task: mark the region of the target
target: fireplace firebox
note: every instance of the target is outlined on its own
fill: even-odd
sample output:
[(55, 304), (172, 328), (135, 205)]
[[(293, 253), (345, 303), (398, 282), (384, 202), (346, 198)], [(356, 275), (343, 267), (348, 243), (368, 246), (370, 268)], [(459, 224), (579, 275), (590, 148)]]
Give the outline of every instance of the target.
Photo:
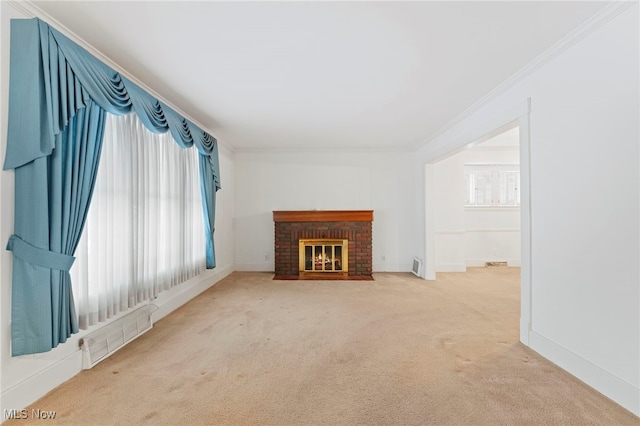
[(274, 211), (273, 216), (275, 227), (275, 279), (327, 279), (372, 280), (372, 232), (373, 210), (352, 210), (326, 211), (310, 210), (308, 211)]
[(348, 240), (344, 239), (299, 239), (299, 275), (318, 273), (348, 274)]

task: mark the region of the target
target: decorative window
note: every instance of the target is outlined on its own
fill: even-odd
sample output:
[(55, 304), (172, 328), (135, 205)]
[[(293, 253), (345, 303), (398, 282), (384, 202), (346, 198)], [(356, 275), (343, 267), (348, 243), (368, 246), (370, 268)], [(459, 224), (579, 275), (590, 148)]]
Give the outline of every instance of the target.
[(471, 207), (480, 206), (520, 206), (520, 174), (518, 165), (465, 165), (465, 206)]

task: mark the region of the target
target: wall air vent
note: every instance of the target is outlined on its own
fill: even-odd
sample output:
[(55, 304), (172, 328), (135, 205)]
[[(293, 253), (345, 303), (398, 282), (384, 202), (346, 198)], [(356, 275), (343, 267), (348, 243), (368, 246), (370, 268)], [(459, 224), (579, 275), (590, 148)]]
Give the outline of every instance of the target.
[(419, 277), (421, 272), (422, 266), (422, 260), (416, 257), (414, 257), (413, 260), (411, 272), (415, 275)]
[(485, 267), (490, 268), (506, 268), (508, 267), (508, 263), (505, 261), (492, 261), (488, 262), (485, 262)]
[(109, 324), (89, 334), (80, 340), (80, 344), (83, 354), (83, 369), (89, 369), (121, 348), (153, 327), (151, 314), (159, 308), (155, 305), (150, 304), (140, 308), (121, 317)]

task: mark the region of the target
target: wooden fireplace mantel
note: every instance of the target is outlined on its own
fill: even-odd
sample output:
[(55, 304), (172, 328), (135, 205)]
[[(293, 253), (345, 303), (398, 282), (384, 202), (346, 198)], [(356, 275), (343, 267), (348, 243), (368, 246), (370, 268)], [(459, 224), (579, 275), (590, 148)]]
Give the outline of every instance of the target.
[(373, 210), (295, 210), (293, 211), (273, 211), (273, 218), (274, 222), (347, 222), (373, 222)]

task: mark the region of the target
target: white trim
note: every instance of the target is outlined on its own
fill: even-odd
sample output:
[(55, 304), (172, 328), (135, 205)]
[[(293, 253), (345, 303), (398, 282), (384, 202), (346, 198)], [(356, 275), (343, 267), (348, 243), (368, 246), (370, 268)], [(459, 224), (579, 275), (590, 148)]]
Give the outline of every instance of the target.
[[(70, 379), (82, 371), (82, 351), (78, 346), (78, 349), (51, 365), (46, 367), (0, 393), (0, 413), (4, 413), (4, 409), (21, 409), (31, 404), (59, 385)], [(188, 281), (169, 291), (161, 294), (153, 303), (160, 308), (152, 314), (154, 323), (172, 312), (235, 271), (230, 266), (218, 269), (207, 270), (194, 279), (190, 286)], [(66, 344), (71, 344), (74, 340), (70, 339)], [(100, 326), (108, 326), (109, 322)], [(165, 300), (163, 296), (169, 296)], [(0, 418), (0, 422), (5, 419)]]
[[(219, 269), (207, 270), (197, 277), (197, 282), (190, 286), (185, 286), (184, 283), (173, 289), (172, 294), (168, 292), (162, 293), (152, 303), (158, 306), (157, 310), (153, 312), (152, 317), (154, 324), (158, 321), (197, 296), (234, 272), (233, 266), (228, 266)], [(163, 300), (163, 296), (171, 296), (167, 300)]]
[(434, 234), (444, 234), (442, 235), (451, 234), (463, 234), (467, 231), (464, 229), (452, 229), (448, 230), (436, 230), (435, 229)]
[(416, 145), (414, 149), (419, 149), (433, 141), (496, 98), (512, 87), (519, 83), (563, 52), (589, 35), (597, 29), (611, 20), (628, 8), (637, 3), (637, 1), (612, 1), (604, 7), (597, 13), (583, 23), (530, 62), (468, 108), (459, 114), (427, 138)]
[(465, 231), (468, 233), (490, 233), (494, 232), (513, 233), (519, 233), (521, 230), (521, 228), (470, 228)]
[[(429, 163), (435, 163), (468, 148), (477, 145), (518, 126), (517, 120), (524, 115), (528, 114), (530, 110), (529, 100), (525, 100), (485, 118), (478, 119), (478, 122), (471, 122), (471, 131), (467, 131), (462, 135), (455, 135), (448, 137), (443, 137), (438, 140), (429, 140), (428, 145), (427, 158), (423, 159)], [(454, 124), (460, 124), (461, 119)], [(496, 122), (501, 124), (496, 126)]]
[(435, 200), (434, 163), (428, 163), (424, 165), (424, 182), (425, 186), (423, 194), (424, 198), (425, 224), (425, 261), (423, 267), (423, 277), (427, 280), (435, 280), (437, 268), (435, 261)]
[[(483, 168), (488, 167), (496, 167), (513, 168), (513, 170), (500, 170), (503, 171), (519, 171), (519, 164), (509, 163), (496, 163), (476, 162), (471, 163), (464, 163), (464, 167), (466, 168), (479, 167)], [(519, 151), (519, 146), (514, 149)]]
[[(446, 138), (429, 154), (425, 168), (425, 247), (426, 251), (425, 276), (435, 278), (436, 272), (450, 271), (455, 272), (466, 270), (459, 264), (435, 264), (435, 240), (436, 232), (433, 218), (434, 214), (435, 192), (433, 178), (433, 171), (434, 163), (458, 151), (471, 143), (487, 139), (506, 130), (519, 126), (521, 189), (520, 221), (521, 227), (521, 318), (520, 339), (523, 344), (528, 345), (532, 319), (531, 273), (532, 269), (531, 231), (530, 166), (530, 129), (529, 124), (531, 109), (531, 98), (527, 99), (488, 118), (472, 122), (467, 126), (471, 129), (465, 133), (465, 137)], [(428, 261), (433, 258), (433, 263)]]
[(346, 154), (349, 153), (362, 154), (365, 149), (367, 153), (381, 153), (385, 154), (392, 153), (412, 153), (416, 150), (412, 148), (405, 148), (401, 147), (395, 148), (366, 147), (366, 146), (359, 148), (350, 147), (346, 148), (334, 147), (329, 148), (313, 147), (308, 148), (302, 147), (293, 147), (279, 146), (281, 147), (265, 148), (236, 148), (233, 150), (237, 153), (248, 154), (276, 154), (283, 153), (287, 154), (292, 153), (301, 153), (334, 154), (337, 152)]
[(508, 267), (521, 267), (521, 258), (505, 258), (507, 259), (500, 258), (498, 259), (488, 258), (485, 259), (466, 259), (466, 264), (467, 268), (472, 267), (485, 267), (485, 262), (506, 261)]
[(466, 267), (467, 267), (466, 263), (440, 263), (435, 265), (435, 271), (438, 272), (466, 272)]
[(520, 232), (522, 228), (470, 228), (466, 229), (442, 230), (435, 230), (434, 233), (439, 235), (456, 234), (475, 233), (498, 232)]
[(17, 409), (23, 409), (45, 395), (50, 391), (73, 377), (82, 371), (82, 351), (79, 349), (44, 369), (36, 372), (13, 386), (3, 391), (0, 396), (2, 403), (0, 406), (0, 422), (4, 421), (4, 410)]
[(514, 151), (514, 152), (519, 150), (519, 147), (515, 146), (489, 146), (479, 145), (472, 147), (472, 148), (474, 152), (483, 151), (497, 151), (501, 152), (510, 151)]
[[(410, 272), (412, 267), (412, 263), (388, 263), (380, 261), (382, 262), (374, 262), (373, 267), (373, 273), (380, 272)], [(273, 262), (264, 262), (262, 263), (242, 263), (234, 265), (234, 270), (240, 272), (263, 272), (274, 273), (274, 267)], [(424, 270), (424, 263), (421, 269)]]
[(376, 264), (374, 263), (373, 269), (372, 273), (382, 273), (386, 272), (393, 273), (401, 273), (410, 272), (412, 268), (412, 263), (392, 263)]
[(244, 272), (267, 272), (274, 273), (274, 262), (261, 262), (259, 263), (236, 263), (234, 266), (235, 271)]
[(492, 211), (501, 211), (505, 212), (510, 211), (516, 211), (520, 210), (521, 206), (519, 205), (465, 205), (464, 210), (469, 212)]
[(531, 107), (531, 98), (527, 99), (528, 113), (520, 117), (518, 121), (519, 129), (520, 155), (520, 174), (521, 180), (520, 184), (521, 196), (520, 212), (521, 268), (521, 303), (520, 340), (524, 345), (529, 345), (529, 333), (532, 327), (532, 266), (533, 262), (532, 255), (532, 248), (531, 169), (530, 119)]
[(606, 371), (584, 358), (531, 330), (530, 335), (530, 348), (561, 368), (567, 371), (588, 385), (617, 403), (634, 414), (640, 417), (640, 388)]
[[(88, 43), (81, 38), (60, 22), (39, 8), (30, 1), (15, 1), (11, 0), (6, 2), (13, 7), (26, 15), (39, 18), (45, 21), (98, 59), (125, 77), (130, 80), (187, 119), (212, 135), (215, 133), (205, 126), (171, 102), (166, 99), (116, 63), (104, 54)], [(226, 145), (229, 150), (234, 151), (234, 147), (215, 137), (219, 144)]]

